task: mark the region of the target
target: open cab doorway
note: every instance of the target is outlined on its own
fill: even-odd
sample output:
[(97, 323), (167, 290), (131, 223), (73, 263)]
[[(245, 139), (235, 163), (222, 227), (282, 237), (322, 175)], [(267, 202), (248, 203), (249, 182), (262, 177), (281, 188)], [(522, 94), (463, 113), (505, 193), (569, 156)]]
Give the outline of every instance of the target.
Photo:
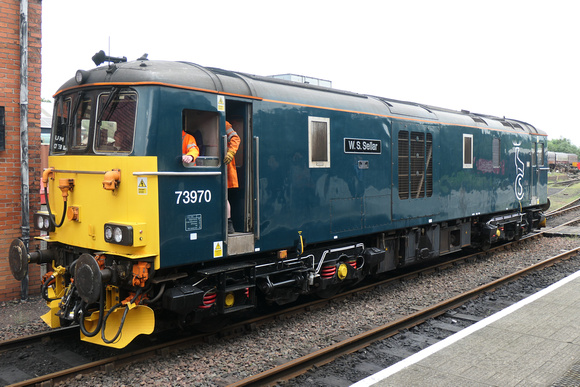
[[(254, 163), (253, 154), (253, 141), (251, 125), (252, 104), (234, 99), (226, 99), (226, 120), (232, 125), (233, 129), (240, 138), (240, 144), (234, 158), (238, 184), (237, 188), (227, 188), (227, 177), (224, 181), (227, 199), (231, 207), (231, 219), (235, 232), (227, 234), (227, 250), (229, 256), (254, 252), (254, 243), (257, 237), (255, 231), (258, 226), (255, 216), (254, 205), (254, 184), (253, 167)], [(227, 174), (228, 169), (226, 165), (224, 170)], [(227, 154), (227, 145), (223, 153)], [(225, 142), (227, 143), (227, 131)]]

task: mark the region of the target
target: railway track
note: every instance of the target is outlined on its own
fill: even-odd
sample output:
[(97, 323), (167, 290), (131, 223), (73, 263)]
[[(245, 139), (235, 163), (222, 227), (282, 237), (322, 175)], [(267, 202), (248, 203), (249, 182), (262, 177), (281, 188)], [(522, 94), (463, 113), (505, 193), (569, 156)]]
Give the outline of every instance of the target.
[[(17, 382), (16, 386), (35, 385), (43, 385), (64, 380), (81, 373), (88, 373), (96, 371), (108, 371), (141, 360), (165, 354), (186, 347), (191, 347), (201, 343), (206, 343), (220, 337), (232, 336), (256, 329), (259, 325), (291, 315), (323, 307), (327, 302), (333, 302), (360, 292), (364, 292), (378, 286), (382, 286), (427, 272), (444, 269), (462, 262), (475, 260), (478, 256), (505, 249), (510, 246), (504, 245), (495, 247), (484, 253), (479, 253), (443, 260), (436, 265), (404, 273), (394, 277), (341, 294), (329, 300), (317, 300), (278, 312), (229, 326), (221, 331), (217, 332), (186, 337), (175, 340), (169, 340), (161, 344), (144, 343), (138, 348), (134, 347), (113, 356), (102, 356), (96, 360), (83, 362), (83, 364), (77, 364), (47, 375), (41, 375)], [(327, 362), (339, 355), (341, 351), (351, 352), (367, 344), (358, 343), (353, 338), (337, 344), (331, 348), (319, 350), (312, 355), (321, 355), (320, 359), (294, 360), (292, 365), (280, 367), (291, 369), (291, 375), (301, 372), (315, 364)], [(377, 328), (360, 336), (364, 336), (365, 340), (370, 341), (390, 336), (395, 332), (418, 324), (433, 315), (444, 313), (444, 309), (449, 308), (442, 303), (423, 315), (419, 312), (412, 315), (409, 321), (398, 321), (390, 327)], [(12, 351), (20, 351), (15, 343), (7, 343), (12, 347), (4, 346), (5, 343), (0, 343), (0, 357)], [(454, 297), (453, 305), (464, 299), (473, 298), (473, 294)], [(521, 240), (520, 242), (533, 238), (540, 238), (543, 233), (537, 233)], [(58, 340), (55, 338), (41, 334), (40, 342), (48, 340)], [(19, 339), (27, 346), (31, 345), (31, 339)], [(292, 367), (298, 367), (298, 363), (304, 363), (302, 371), (297, 371)], [(493, 282), (491, 286), (497, 286), (502, 282), (498, 280)], [(544, 261), (536, 267), (549, 264)], [(273, 380), (281, 376), (272, 376)], [(74, 327), (72, 331), (76, 333)]]
[(442, 315), (489, 291), (493, 291), (498, 287), (536, 271), (552, 265), (562, 260), (567, 259), (580, 253), (580, 247), (578, 247), (506, 276), (454, 297), (395, 321), (368, 331), (284, 364), (259, 374), (232, 384), (228, 387), (257, 386), (271, 385), (283, 380), (291, 379), (308, 371), (313, 367), (320, 367), (344, 355), (354, 352), (399, 333), (404, 330), (414, 327), (428, 320)]

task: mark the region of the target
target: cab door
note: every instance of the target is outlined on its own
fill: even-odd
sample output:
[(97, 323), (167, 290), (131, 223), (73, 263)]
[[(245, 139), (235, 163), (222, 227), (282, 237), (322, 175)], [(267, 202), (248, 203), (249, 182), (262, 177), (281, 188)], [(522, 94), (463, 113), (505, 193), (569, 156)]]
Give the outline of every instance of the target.
[(538, 142), (532, 142), (531, 157), (530, 184), (530, 188), (531, 204), (536, 204), (538, 200), (538, 190), (537, 186), (539, 179), (539, 174), (540, 172), (538, 164)]
[[(253, 153), (254, 140), (252, 134), (252, 104), (243, 99), (230, 97), (226, 99), (225, 120), (230, 123), (240, 139), (240, 144), (234, 157), (235, 161), (235, 172), (237, 176), (238, 187), (228, 188), (227, 179), (228, 168), (224, 165), (225, 180), (224, 193), (226, 200), (223, 205), (227, 207), (227, 200), (231, 207), (231, 218), (235, 231), (232, 235), (225, 228), (227, 255), (233, 255), (254, 252), (256, 236), (254, 232), (256, 223), (254, 207), (254, 179), (253, 166), (254, 162)], [(227, 136), (223, 137), (224, 156), (227, 151)], [(228, 220), (226, 214), (226, 224)]]
[(542, 142), (537, 142), (537, 173), (536, 192), (539, 202), (537, 203), (545, 203), (547, 200), (547, 185), (549, 168), (546, 156), (545, 148), (545, 144)]
[[(170, 129), (164, 132), (158, 140), (163, 159), (159, 161), (159, 229), (162, 266), (175, 266), (218, 259), (226, 257), (224, 229), (225, 201), (223, 186), (225, 178), (223, 171), (221, 137), (225, 123), (221, 114), (210, 106), (207, 111), (197, 108), (201, 103), (195, 101), (186, 108), (171, 112), (172, 104), (167, 109), (171, 114), (166, 113), (173, 121), (167, 125)], [(183, 147), (183, 132), (193, 137), (200, 153), (193, 163), (186, 163), (182, 161)]]

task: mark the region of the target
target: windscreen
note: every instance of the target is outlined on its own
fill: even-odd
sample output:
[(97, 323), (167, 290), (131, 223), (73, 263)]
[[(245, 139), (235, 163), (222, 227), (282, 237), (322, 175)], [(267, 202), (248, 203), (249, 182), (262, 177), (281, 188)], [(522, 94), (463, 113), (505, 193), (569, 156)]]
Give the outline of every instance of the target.
[(51, 154), (130, 154), (133, 150), (137, 105), (137, 93), (130, 89), (113, 88), (106, 90), (90, 90), (59, 96), (55, 101), (53, 125), (51, 140)]

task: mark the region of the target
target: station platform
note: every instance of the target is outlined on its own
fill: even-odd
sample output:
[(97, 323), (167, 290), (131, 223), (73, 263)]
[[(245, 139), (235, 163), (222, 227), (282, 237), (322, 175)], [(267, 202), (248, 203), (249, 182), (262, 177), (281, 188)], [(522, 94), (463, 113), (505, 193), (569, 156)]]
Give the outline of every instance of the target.
[(580, 386), (580, 275), (579, 271), (501, 311), (494, 314), (435, 344), (387, 368), (356, 383), (351, 387), (421, 386)]

